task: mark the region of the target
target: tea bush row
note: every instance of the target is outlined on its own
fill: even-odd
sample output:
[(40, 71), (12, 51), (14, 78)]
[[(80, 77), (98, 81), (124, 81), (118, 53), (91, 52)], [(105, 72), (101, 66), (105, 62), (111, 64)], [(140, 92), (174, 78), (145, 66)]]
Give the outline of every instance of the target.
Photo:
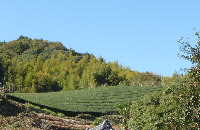
[(156, 91), (161, 91), (163, 87), (162, 86), (158, 87), (151, 87), (129, 86), (112, 86), (110, 87), (106, 87), (81, 90), (63, 92), (63, 91), (59, 92), (37, 93), (10, 93), (9, 95), (17, 97), (21, 99), (50, 107), (58, 109), (67, 111), (84, 112), (97, 112), (108, 111), (106, 112), (113, 111), (117, 111), (117, 110), (116, 106), (124, 102), (135, 100), (142, 98), (143, 96)]

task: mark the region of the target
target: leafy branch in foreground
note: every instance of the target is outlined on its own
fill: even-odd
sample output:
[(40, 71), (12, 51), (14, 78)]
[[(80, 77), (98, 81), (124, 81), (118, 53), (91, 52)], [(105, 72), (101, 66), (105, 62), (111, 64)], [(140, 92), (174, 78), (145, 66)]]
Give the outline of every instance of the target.
[(144, 99), (138, 100), (133, 102), (130, 109), (130, 118), (128, 124), (131, 129), (177, 129), (175, 130), (184, 129), (191, 130), (200, 128), (200, 94), (199, 96), (200, 90), (200, 39), (199, 32), (194, 31), (197, 38), (197, 42), (198, 44), (193, 47), (190, 44), (188, 39), (184, 39), (183, 37), (177, 42), (181, 44), (180, 50), (186, 54), (184, 55), (179, 55), (179, 57), (183, 58), (192, 62), (195, 66), (188, 69), (186, 75), (180, 75), (175, 77), (174, 81), (165, 87), (162, 93), (152, 94), (145, 96)]
[(177, 111), (177, 116), (174, 117), (174, 122), (172, 122), (172, 123), (175, 129), (177, 127), (185, 129), (199, 129), (200, 127), (200, 94), (199, 96), (200, 90), (200, 84), (199, 86), (200, 80), (200, 39), (199, 32), (196, 32), (195, 28), (195, 34), (197, 37), (197, 45), (194, 47), (191, 46), (188, 41), (184, 42), (186, 41), (179, 40), (179, 41), (182, 45), (182, 51), (187, 54), (185, 55), (181, 55), (181, 57), (186, 59), (192, 62), (195, 66), (188, 69), (188, 78), (186, 83), (182, 85), (184, 86), (177, 98), (177, 103), (180, 104), (179, 108)]
[(127, 103), (119, 104), (117, 107), (118, 111), (121, 116), (122, 114), (122, 126), (127, 130), (128, 130), (128, 124), (129, 116), (129, 112), (131, 104), (131, 102), (125, 102)]

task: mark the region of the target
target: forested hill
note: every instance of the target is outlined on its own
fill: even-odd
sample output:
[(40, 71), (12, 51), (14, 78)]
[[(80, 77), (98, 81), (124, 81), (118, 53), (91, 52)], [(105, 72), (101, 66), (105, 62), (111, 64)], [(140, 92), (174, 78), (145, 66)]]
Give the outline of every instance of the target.
[(64, 47), (62, 43), (58, 42), (51, 42), (46, 40), (40, 39), (31, 39), (27, 37), (21, 36), (16, 40), (9, 42), (0, 42), (0, 78), (5, 80), (3, 83), (5, 87), (11, 91), (26, 92), (41, 92), (67, 90), (74, 90), (86, 88), (90, 88), (102, 86), (110, 86), (122, 84), (127, 85), (139, 85), (143, 86), (154, 85), (163, 85), (170, 81), (170, 77), (164, 77), (154, 74), (150, 72), (140, 73), (136, 71), (132, 71), (128, 68), (121, 65), (119, 65), (117, 61), (107, 63), (102, 57), (98, 58), (91, 54), (87, 53), (82, 54), (77, 52), (72, 49), (68, 49)]

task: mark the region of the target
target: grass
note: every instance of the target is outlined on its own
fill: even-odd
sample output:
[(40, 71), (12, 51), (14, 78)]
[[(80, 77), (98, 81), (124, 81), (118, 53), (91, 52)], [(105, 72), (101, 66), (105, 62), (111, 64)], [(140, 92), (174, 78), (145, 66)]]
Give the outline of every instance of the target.
[(129, 86), (112, 86), (110, 87), (103, 87), (99, 88), (87, 89), (72, 91), (51, 92), (45, 93), (8, 93), (7, 95), (13, 96), (27, 101), (42, 105), (49, 107), (66, 111), (79, 112), (117, 112), (117, 108), (116, 106), (125, 102), (130, 101), (136, 100), (141, 98), (145, 95), (149, 94), (153, 92), (158, 92), (162, 90), (163, 86), (155, 87), (151, 87)]

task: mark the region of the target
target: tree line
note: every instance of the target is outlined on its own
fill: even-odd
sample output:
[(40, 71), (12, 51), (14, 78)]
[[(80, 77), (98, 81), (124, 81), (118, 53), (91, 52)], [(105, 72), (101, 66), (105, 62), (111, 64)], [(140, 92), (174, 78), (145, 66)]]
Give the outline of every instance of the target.
[(102, 86), (127, 85), (153, 86), (162, 85), (166, 85), (171, 81), (171, 77), (165, 77), (148, 72), (141, 73), (136, 71), (132, 71), (130, 68), (119, 65), (117, 61), (113, 62), (107, 62), (101, 57), (96, 58), (94, 55), (87, 53), (79, 53), (72, 49), (73, 48), (68, 49), (64, 47), (62, 43), (58, 42), (51, 42), (46, 40), (40, 39), (32, 39), (24, 36), (20, 36), (17, 40), (14, 40), (10, 42), (0, 42), (0, 78), (4, 80), (4, 87), (11, 91), (26, 92), (41, 92), (56, 91), (65, 90), (63, 91), (73, 90), (93, 88)]

